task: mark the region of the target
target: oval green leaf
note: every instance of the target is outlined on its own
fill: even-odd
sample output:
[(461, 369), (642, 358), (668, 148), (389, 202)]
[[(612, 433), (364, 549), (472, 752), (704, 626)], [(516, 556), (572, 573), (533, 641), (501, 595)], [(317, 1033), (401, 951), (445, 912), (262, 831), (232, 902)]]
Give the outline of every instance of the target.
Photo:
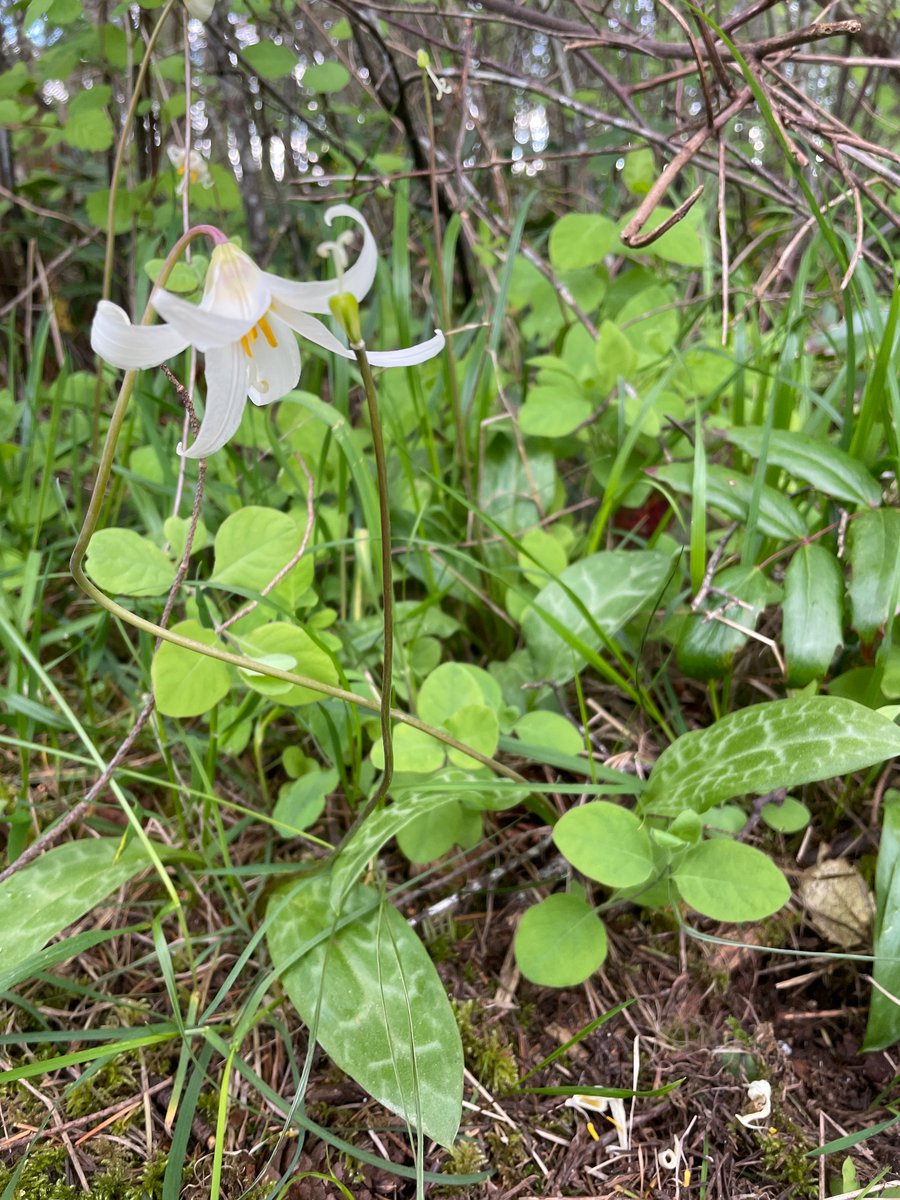
[[(163, 641), (154, 656), (151, 666), (151, 679), (157, 708), (163, 715), (179, 718), (199, 716), (207, 712), (227, 696), (231, 686), (231, 671), (228, 665), (212, 657)], [(187, 620), (172, 627), (172, 632), (211, 647), (220, 645), (214, 631), (205, 629), (195, 620)]]
[(91, 539), (87, 552), (86, 571), (98, 586), (114, 594), (133, 596), (159, 596), (168, 592), (175, 578), (176, 566), (160, 548), (147, 538), (132, 530), (121, 528), (108, 528), (96, 532)]
[(649, 836), (638, 817), (627, 808), (605, 801), (595, 801), (570, 810), (562, 816), (553, 831), (553, 841), (568, 861), (585, 876), (613, 888), (636, 886), (648, 879), (654, 868), (652, 849)]
[(514, 947), (516, 961), (524, 976), (535, 984), (552, 987), (572, 987), (584, 982), (603, 962), (607, 953), (607, 936), (603, 923), (583, 898), (573, 893), (561, 893), (549, 897), (525, 912), (516, 933)]
[(781, 908), (790, 899), (790, 888), (783, 874), (767, 856), (753, 847), (724, 838), (718, 838), (697, 845), (686, 852), (673, 871), (673, 878), (682, 897), (689, 906), (704, 915), (720, 921), (737, 922), (760, 920)]

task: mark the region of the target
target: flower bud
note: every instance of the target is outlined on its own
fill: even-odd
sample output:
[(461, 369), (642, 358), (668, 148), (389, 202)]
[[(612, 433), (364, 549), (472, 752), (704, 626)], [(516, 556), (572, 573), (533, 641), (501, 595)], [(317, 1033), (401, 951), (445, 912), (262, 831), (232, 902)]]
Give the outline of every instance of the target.
[(332, 313), (347, 336), (351, 346), (361, 345), (363, 341), (358, 302), (355, 296), (348, 292), (342, 292), (331, 297), (328, 302)]

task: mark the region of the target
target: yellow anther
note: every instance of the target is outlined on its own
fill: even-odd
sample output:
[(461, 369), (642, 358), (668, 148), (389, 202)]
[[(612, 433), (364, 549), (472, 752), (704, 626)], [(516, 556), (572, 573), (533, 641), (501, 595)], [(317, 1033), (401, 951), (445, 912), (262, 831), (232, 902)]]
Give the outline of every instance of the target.
[(594, 1141), (599, 1141), (599, 1136), (593, 1123), (589, 1121), (587, 1124), (587, 1129)]
[(262, 332), (271, 348), (276, 348), (278, 344), (277, 340), (270, 326), (265, 317), (261, 317), (258, 323), (258, 327)]
[(246, 334), (240, 338), (241, 345), (248, 358), (252, 358), (252, 352), (250, 346), (250, 339)]
[(258, 339), (259, 333), (258, 328), (254, 327), (250, 332), (251, 341), (254, 341)]

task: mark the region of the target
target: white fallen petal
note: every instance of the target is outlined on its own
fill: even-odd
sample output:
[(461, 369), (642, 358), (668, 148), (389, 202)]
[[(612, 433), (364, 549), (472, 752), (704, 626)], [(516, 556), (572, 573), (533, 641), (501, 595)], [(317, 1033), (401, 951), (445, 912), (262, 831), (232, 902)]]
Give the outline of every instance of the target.
[(617, 1140), (619, 1148), (625, 1151), (630, 1149), (627, 1124), (627, 1119), (624, 1101), (618, 1097), (605, 1097), (586, 1094), (578, 1094), (567, 1098), (565, 1104), (586, 1113), (606, 1114), (609, 1109), (608, 1119), (617, 1130)]
[(755, 1080), (748, 1085), (747, 1096), (751, 1106), (751, 1111), (745, 1114), (735, 1114), (737, 1120), (747, 1128), (754, 1128), (758, 1127), (767, 1120), (771, 1113), (771, 1084), (765, 1080)]
[(202, 459), (224, 446), (234, 434), (239, 426), (247, 398), (249, 378), (249, 360), (238, 342), (206, 358), (206, 403), (199, 433), (193, 444), (186, 449), (180, 444), (177, 448), (179, 454), (187, 458)]
[(114, 366), (124, 369), (141, 369), (154, 367), (182, 352), (191, 341), (179, 331), (167, 325), (134, 326), (124, 310), (110, 301), (100, 300), (91, 326), (91, 346), (96, 354)]

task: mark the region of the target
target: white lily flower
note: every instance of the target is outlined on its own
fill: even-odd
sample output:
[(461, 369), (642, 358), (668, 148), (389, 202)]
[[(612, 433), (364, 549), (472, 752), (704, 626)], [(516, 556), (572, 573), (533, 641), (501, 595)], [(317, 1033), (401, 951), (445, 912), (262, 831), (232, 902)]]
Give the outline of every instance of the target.
[[(133, 326), (124, 310), (109, 301), (100, 301), (91, 329), (91, 344), (96, 354), (118, 368), (135, 369), (154, 367), (192, 346), (206, 354), (206, 401), (202, 424), (195, 442), (186, 450), (179, 444), (177, 453), (190, 458), (204, 458), (224, 446), (238, 428), (247, 398), (257, 405), (269, 405), (296, 387), (300, 373), (300, 354), (294, 332), (343, 358), (354, 359), (355, 355), (312, 313), (329, 314), (329, 300), (340, 293), (350, 293), (359, 301), (369, 292), (376, 274), (377, 250), (372, 232), (362, 215), (348, 205), (336, 205), (325, 211), (325, 223), (330, 226), (335, 217), (347, 217), (362, 227), (363, 245), (358, 258), (338, 279), (297, 284), (260, 269), (245, 252), (224, 238), (212, 251), (202, 299), (197, 306), (163, 289), (154, 289), (149, 301), (166, 323), (153, 326)], [(434, 357), (444, 346), (444, 335), (438, 330), (431, 339), (416, 346), (388, 352), (366, 352), (373, 366), (410, 366)]]
[[(617, 1143), (620, 1150), (628, 1151), (630, 1147), (628, 1124), (624, 1102), (620, 1097), (605, 1097), (586, 1094), (580, 1094), (567, 1097), (565, 1104), (587, 1114), (595, 1113), (600, 1114), (609, 1114), (606, 1118), (613, 1126), (617, 1133)], [(598, 1141), (598, 1135), (593, 1125), (589, 1121), (588, 1128), (594, 1139)]]
[(198, 184), (207, 189), (213, 186), (213, 181), (207, 161), (200, 152), (192, 148), (187, 156), (187, 169), (185, 163), (186, 157), (184, 148), (171, 145), (167, 149), (167, 154), (180, 178), (179, 182), (176, 188), (176, 195), (181, 196), (184, 192), (186, 176), (190, 181), (191, 185)]

